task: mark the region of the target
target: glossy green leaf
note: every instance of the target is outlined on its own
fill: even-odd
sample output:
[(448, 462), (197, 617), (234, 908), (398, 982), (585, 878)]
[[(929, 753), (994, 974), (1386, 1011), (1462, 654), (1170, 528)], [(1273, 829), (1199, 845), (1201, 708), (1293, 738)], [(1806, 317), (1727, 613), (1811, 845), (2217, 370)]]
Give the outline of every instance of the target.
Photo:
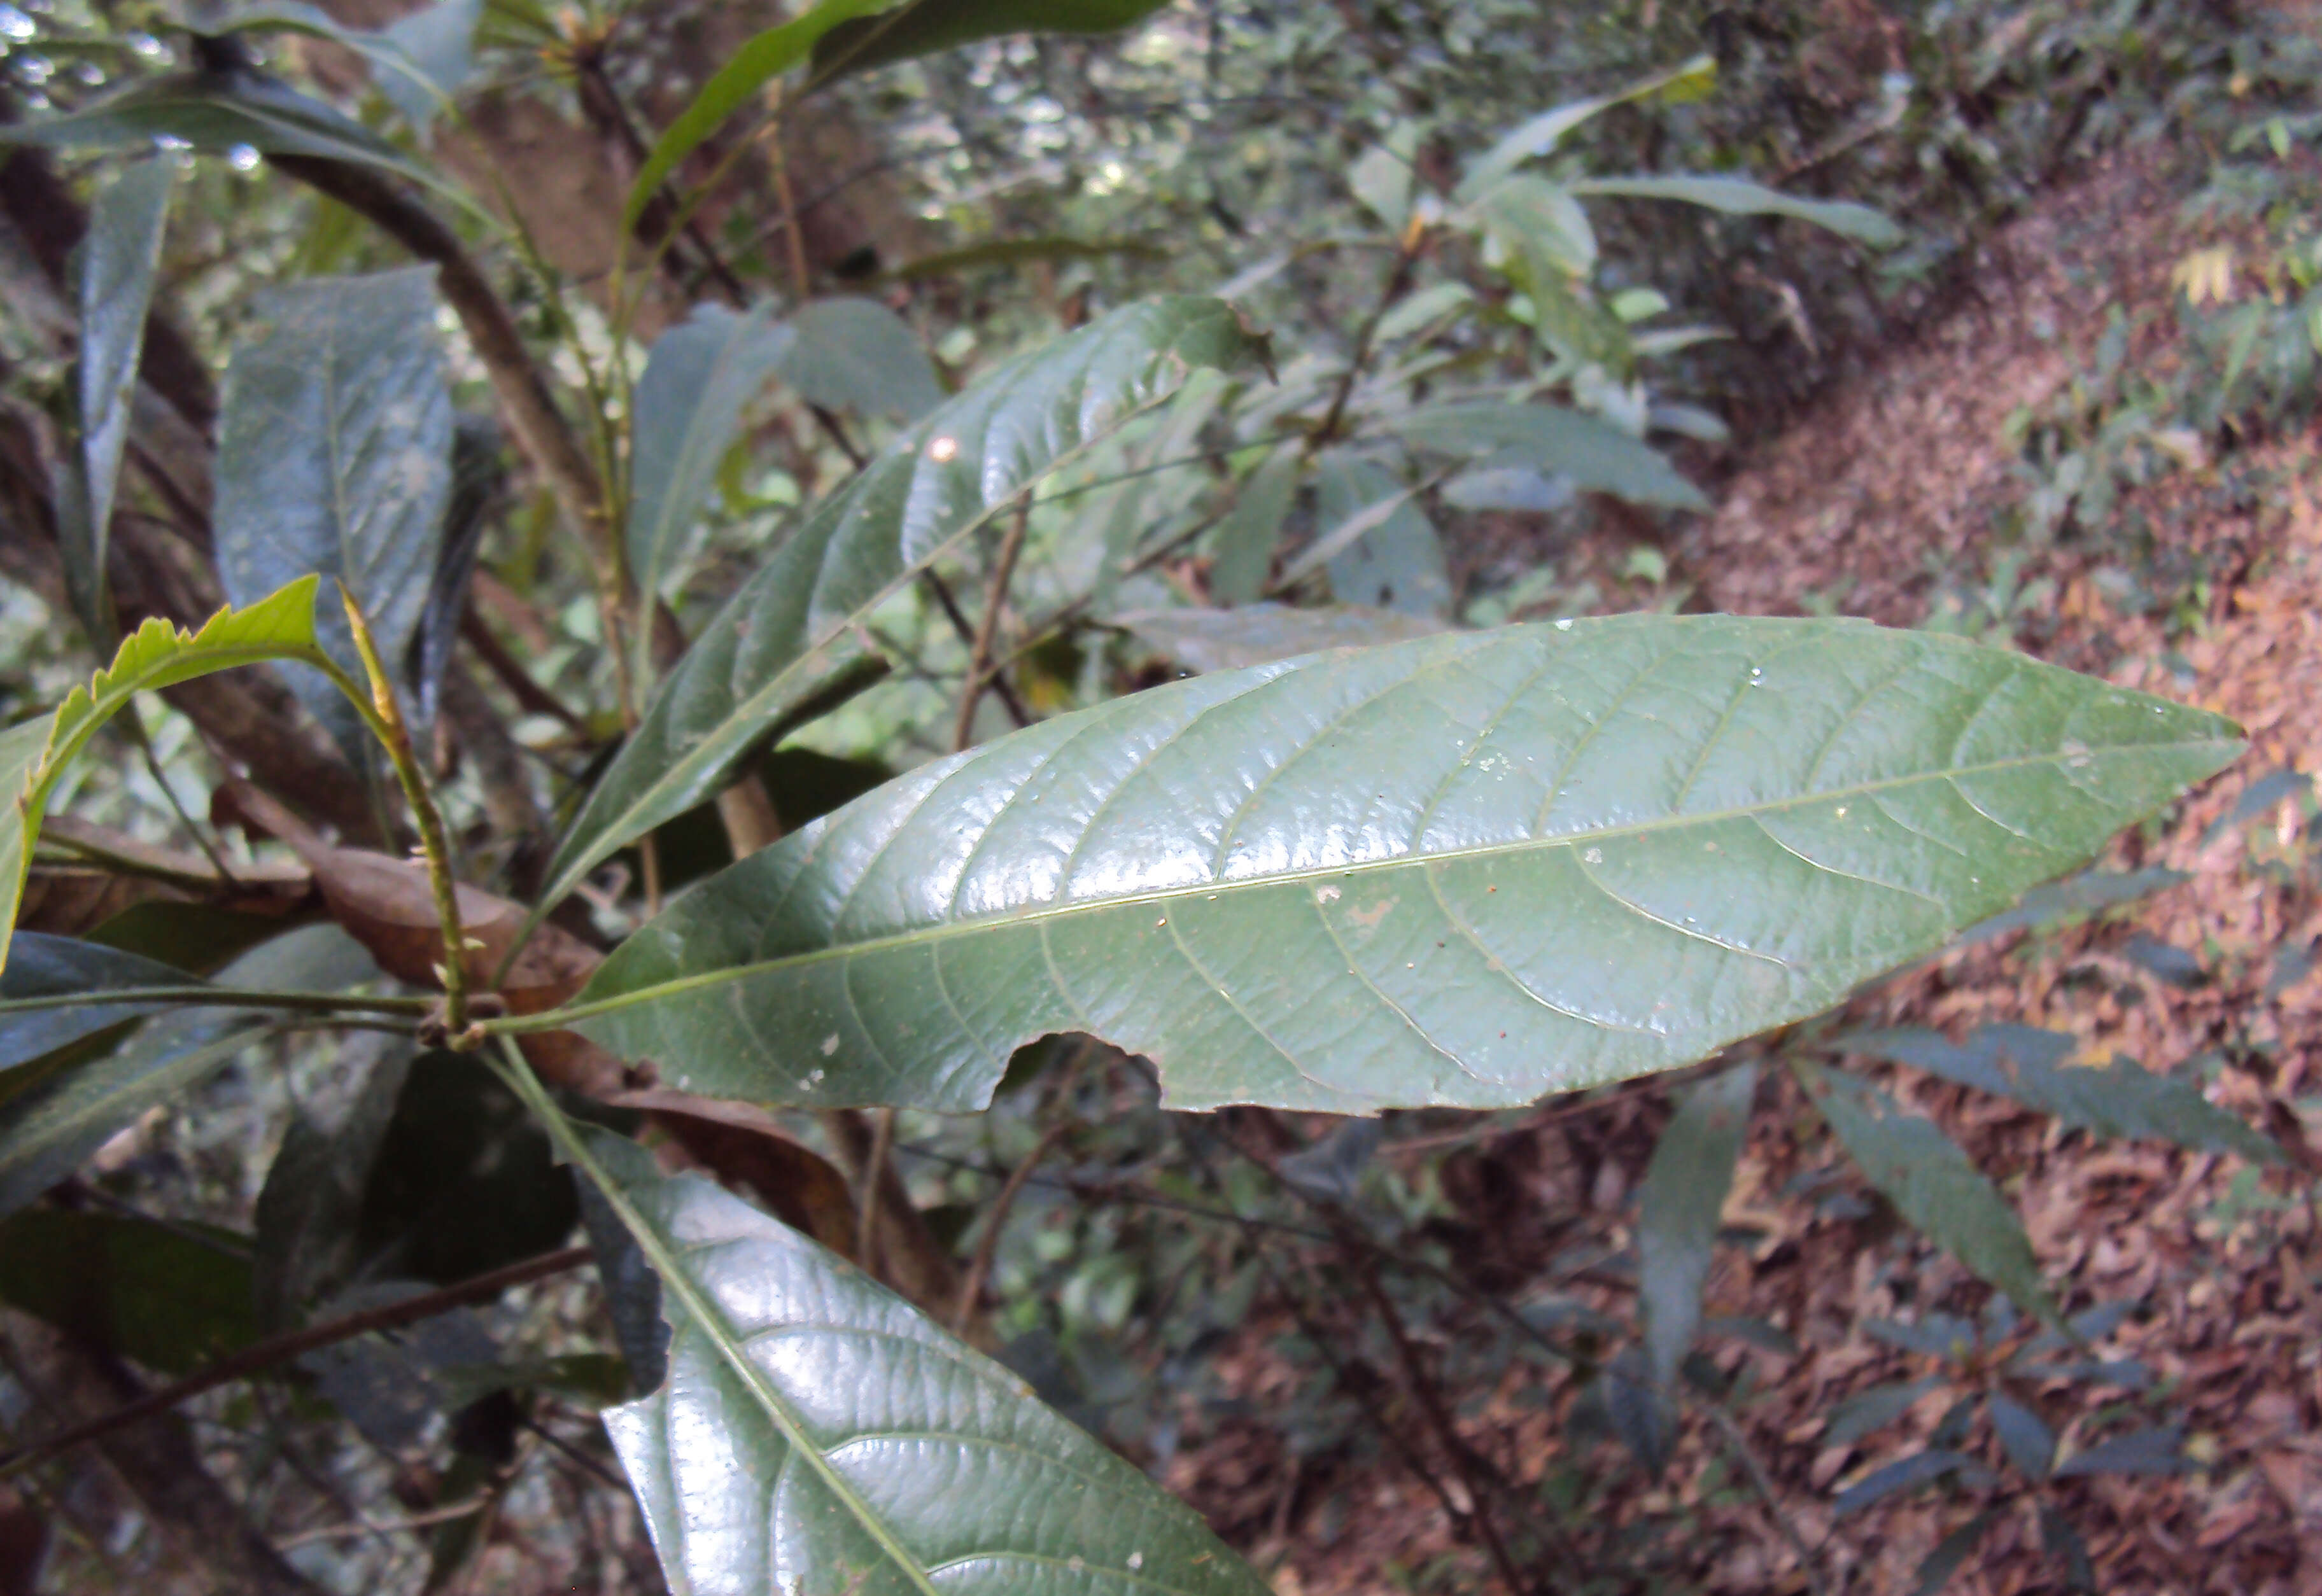
[(1715, 59), (1701, 54), (1667, 73), (1655, 75), (1612, 94), (1576, 101), (1543, 112), (1514, 128), (1469, 163), (1457, 194), (1463, 202), (1477, 197), (1525, 161), (1552, 151), (1568, 133), (1610, 107), (1650, 96), (1690, 82), (1705, 82), (1715, 76)]
[[(443, 351), (434, 333), (434, 268), (421, 266), (362, 277), (311, 279), (268, 290), (254, 300), (257, 323), (234, 351), (223, 391), (214, 517), (218, 570), (229, 598), (247, 604), (307, 572), (330, 579), (357, 600), (385, 660), (406, 660), (433, 584), (450, 489), (453, 419)], [(292, 671), (288, 681), (300, 699), (350, 752), (359, 749), (364, 734), (354, 709), (330, 682), (307, 671)], [(363, 672), (343, 609), (333, 594), (315, 616), (319, 644), (351, 677)]]
[(635, 1488), (673, 1592), (773, 1591), (816, 1596), (1123, 1591), (1205, 1596), (1261, 1596), (1266, 1586), (1192, 1513), (1085, 1432), (1040, 1404), (1019, 1378), (948, 1336), (914, 1309), (800, 1235), (699, 1177), (664, 1178), (635, 1145), (595, 1132), (587, 1144), (590, 1170), (660, 1272), (672, 1332), (667, 1384), (649, 1397), (601, 1416)]
[[(264, 1035), (273, 1014), (248, 1008), (186, 1009), (149, 1019), (122, 1047), (100, 1057), (73, 1059), (61, 1069), (24, 1071), (38, 1078), (0, 1098), (0, 1214), (14, 1212), (71, 1172), (110, 1137), (156, 1104), (167, 1102), (243, 1052)], [(334, 992), (379, 975), (367, 954), (334, 926), (315, 926), (295, 932), (245, 954), (221, 971), (221, 988)]]
[(815, 300), (799, 307), (783, 324), (792, 338), (776, 360), (781, 378), (811, 404), (864, 415), (914, 420), (941, 403), (946, 396), (930, 360), (917, 336), (896, 314), (874, 299), (840, 296)]
[(1210, 672), (1248, 668), (1326, 649), (1364, 647), (1432, 634), (1446, 629), (1437, 623), (1398, 612), (1350, 606), (1295, 608), (1275, 603), (1261, 603), (1228, 610), (1179, 609), (1125, 613), (1112, 619), (1141, 641), (1192, 671)]
[(887, 10), (895, 0), (826, 0), (800, 16), (753, 36), (703, 87), (654, 144), (632, 185), (623, 213), (623, 233), (632, 231), (663, 183), (684, 160), (770, 83), (806, 59), (818, 39), (840, 22)]
[(1133, 304), (1001, 367), (893, 441), (844, 488), (819, 505), (708, 625), (595, 789), (552, 862), (544, 903), (554, 903), (614, 849), (708, 797), (735, 762), (842, 669), (856, 647), (849, 634), (863, 616), (1047, 476), (1179, 388), (1196, 369), (1256, 364), (1264, 346), (1220, 300), (1175, 296)]
[(140, 356), (177, 169), (170, 160), (152, 159), (130, 164), (98, 189), (91, 203), (78, 269), (79, 341), (77, 381), (81, 452), (78, 490), (59, 495), (59, 541), (71, 599), (90, 637), (102, 643), (111, 640), (105, 603), (105, 568), (115, 488), (128, 438)]
[(170, 143), (211, 154), (245, 147), (267, 154), (302, 155), (379, 167), (439, 192), (448, 192), (443, 181), (364, 126), (263, 73), (245, 70), (224, 73), (187, 71), (150, 79), (62, 115), (0, 124), (0, 145), (32, 145), (76, 151), (145, 150)]
[(1930, 1121), (1905, 1111), (1887, 1094), (1867, 1082), (1800, 1061), (1796, 1067), (1826, 1122), (1873, 1185), (1885, 1194), (1906, 1220), (1984, 1280), (2006, 1291), (2019, 1306), (2052, 1322), (2058, 1312), (2042, 1281), (2028, 1237), (2016, 1211), (1952, 1141)]
[(1640, 1267), (1640, 1304), (1644, 1318), (1646, 1354), (1657, 1382), (1669, 1384), (1700, 1327), (1702, 1290), (1738, 1154), (1744, 1140), (1757, 1078), (1754, 1066), (1745, 1063), (1700, 1082), (1684, 1093), (1660, 1137), (1640, 1192), (1641, 1212), (1637, 1238)]
[(1578, 490), (1606, 493), (1635, 504), (1706, 512), (1709, 501), (1659, 451), (1603, 421), (1579, 412), (1550, 405), (1464, 401), (1420, 407), (1386, 423), (1388, 429), (1413, 448), (1431, 452), (1476, 458), (1485, 467), (1521, 467), (1566, 479)]
[[(743, 313), (704, 304), (688, 320), (655, 340), (634, 393), (626, 550), (631, 571), (639, 592), (657, 596), (678, 573), (720, 464), (739, 431), (745, 407), (766, 386), (793, 334), (776, 324), (764, 306)], [(639, 641), (640, 661), (645, 661), (650, 638)]]
[(1211, 534), (1209, 545), (1213, 553), (1209, 588), (1217, 604), (1228, 606), (1248, 606), (1257, 600), (1264, 588), (1284, 522), (1294, 504), (1303, 463), (1298, 449), (1284, 444), (1265, 458), (1239, 486), (1232, 506)]
[(2148, 1071), (2132, 1060), (2118, 1057), (2101, 1067), (2076, 1067), (2068, 1062), (2079, 1050), (2079, 1041), (2068, 1035), (2014, 1025), (1979, 1026), (1963, 1044), (1954, 1044), (1940, 1033), (1918, 1028), (1850, 1032), (1832, 1040), (1831, 1047), (1910, 1065), (1970, 1087), (2018, 1100), (2066, 1124), (2100, 1135), (2163, 1140), (2205, 1151), (2228, 1153), (2260, 1163), (2281, 1163), (2285, 1155), (2274, 1143), (2236, 1117), (2208, 1101), (2198, 1089), (2183, 1081)]
[(1814, 1013), (2098, 850), (2116, 830), (2229, 762), (2241, 746), (2223, 718), (1957, 639), (1845, 622), (1638, 616), (1463, 633), (1185, 680), (1049, 721), (909, 774), (705, 882), (614, 953), (568, 1017), (623, 1057), (657, 1060), (663, 1081), (710, 1095), (802, 1103), (982, 1108), (1014, 1048), (1050, 1033), (1088, 1032), (1151, 1058), (1173, 1108), (1250, 1102), (1347, 1112), (1418, 1105), (1499, 1106), (1698, 1060), (1726, 1042)]
[(186, 1375), (255, 1338), (246, 1239), (201, 1227), (102, 1213), (38, 1208), (14, 1214), (0, 1223), (0, 1300), (74, 1334), (87, 1343), (167, 1375)]
[(1160, 8), (1165, 0), (908, 0), (887, 14), (849, 20), (829, 29), (812, 47), (815, 73), (818, 83), (1004, 35), (1025, 33), (1104, 34), (1125, 30)]
[[(18, 932), (12, 940), (7, 965), (0, 973), (0, 1002), (77, 995), (92, 999), (110, 990), (191, 987), (199, 984), (195, 977), (165, 964), (91, 942), (31, 932)], [(156, 1004), (122, 1001), (0, 1013), (0, 1071), (12, 1069), (155, 1009)]]
[(75, 688), (51, 718), (20, 725), (0, 734), (0, 970), (5, 970), (8, 944), (48, 798), (57, 779), (98, 729), (139, 691), (166, 687), (216, 670), (271, 660), (323, 660), (314, 633), (315, 578), (306, 577), (244, 609), (224, 608), (197, 633), (176, 628), (160, 617), (151, 618), (123, 642), (111, 666), (95, 675), (87, 688)]
[(1578, 178), (1568, 186), (1575, 196), (1641, 198), (1673, 201), (1733, 214), (1771, 215), (1798, 219), (1857, 241), (1885, 248), (1900, 244), (1905, 236), (1901, 228), (1879, 212), (1860, 204), (1815, 200), (1785, 194), (1743, 179), (1723, 177), (1674, 175)]

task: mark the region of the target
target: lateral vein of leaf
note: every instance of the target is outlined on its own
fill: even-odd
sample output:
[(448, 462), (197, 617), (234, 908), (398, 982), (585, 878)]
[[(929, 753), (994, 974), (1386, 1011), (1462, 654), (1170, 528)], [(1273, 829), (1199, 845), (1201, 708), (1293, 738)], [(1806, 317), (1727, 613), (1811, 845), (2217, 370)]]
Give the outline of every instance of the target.
[[(950, 921), (678, 978), (591, 1002), (485, 1024), (490, 1033), (510, 1035), (557, 1028), (609, 1012), (767, 972), (968, 935), (1045, 924), (1079, 915), (1168, 903), (1219, 893), (1259, 890), (1335, 878), (1358, 876), (1659, 834), (1783, 812), (1833, 800), (1870, 797), (1923, 783), (2005, 773), (2059, 762), (2068, 756), (2055, 752), (1994, 761), (1956, 771), (1924, 771), (1751, 805), (1540, 837), (1342, 864), (1316, 866), (1237, 880), (1211, 880), (1085, 901), (1052, 904), (971, 921)], [(2140, 758), (2163, 753), (2238, 748), (2231, 739), (2204, 738), (2104, 749), (2070, 757), (2094, 759)], [(1986, 814), (1986, 818), (2034, 846), (2048, 846)]]
[[(1009, 1561), (1032, 1564), (1076, 1573), (1095, 1572), (1098, 1567), (1079, 1557), (1066, 1559), (1029, 1552), (1002, 1548), (974, 1552), (950, 1559), (930, 1570), (933, 1574), (977, 1563)], [(1170, 1584), (1112, 1565), (1102, 1565), (1102, 1573), (1128, 1583), (1179, 1596), (1185, 1596), (1192, 1588)]]

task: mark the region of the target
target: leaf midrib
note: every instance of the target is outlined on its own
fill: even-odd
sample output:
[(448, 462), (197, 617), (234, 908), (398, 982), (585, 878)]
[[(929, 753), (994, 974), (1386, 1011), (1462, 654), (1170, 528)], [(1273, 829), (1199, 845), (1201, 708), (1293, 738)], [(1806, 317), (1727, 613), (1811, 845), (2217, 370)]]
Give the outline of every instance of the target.
[(966, 920), (948, 919), (933, 925), (683, 977), (597, 1000), (489, 1025), (489, 1029), (508, 1034), (556, 1028), (627, 1008), (764, 973), (902, 947), (932, 944), (967, 935), (1060, 920), (1070, 916), (1326, 880), (1367, 875), (1654, 834), (1775, 814), (1813, 804), (1868, 797), (1928, 781), (1950, 781), (2075, 760), (2110, 760), (2238, 746), (2234, 739), (2213, 737), (2130, 745), (2068, 754), (2061, 752), (2025, 755), (1837, 787), (1766, 802), (1538, 837), (1342, 864), (1303, 868), (1260, 876), (1064, 903)]

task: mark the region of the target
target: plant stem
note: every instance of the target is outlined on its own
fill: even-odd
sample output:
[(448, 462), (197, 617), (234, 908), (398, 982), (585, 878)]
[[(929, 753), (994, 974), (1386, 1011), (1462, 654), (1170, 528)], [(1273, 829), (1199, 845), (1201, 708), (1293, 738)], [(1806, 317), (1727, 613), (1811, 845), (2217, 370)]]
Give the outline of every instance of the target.
[(964, 1336), (978, 1303), (1011, 1207), (1043, 1160), (1069, 1127), (1061, 1122), (1049, 1126), (1031, 1151), (1009, 1175), (986, 1212), (985, 1226), (951, 1316), (951, 1329), (955, 1336)]
[(259, 1341), (190, 1376), (57, 1436), (19, 1450), (0, 1463), (0, 1478), (9, 1477), (47, 1463), (89, 1441), (174, 1407), (203, 1392), (359, 1336), (407, 1326), (471, 1303), (489, 1300), (510, 1288), (573, 1269), (593, 1258), (591, 1248), (577, 1246), (538, 1256), (421, 1295)]
[(325, 993), (242, 990), (189, 983), (186, 985), (84, 990), (0, 1001), (0, 1016), (69, 1008), (158, 1005), (262, 1008), (327, 1014), (363, 1014), (422, 1015), (434, 1008), (433, 999), (416, 997), (352, 997)]
[(972, 744), (974, 712), (992, 673), (992, 655), (1009, 588), (1027, 535), (1031, 507), (1028, 497), (1020, 504), (1006, 533), (986, 587), (983, 610), (972, 644), (966, 679), (954, 729), (953, 751), (961, 752)]

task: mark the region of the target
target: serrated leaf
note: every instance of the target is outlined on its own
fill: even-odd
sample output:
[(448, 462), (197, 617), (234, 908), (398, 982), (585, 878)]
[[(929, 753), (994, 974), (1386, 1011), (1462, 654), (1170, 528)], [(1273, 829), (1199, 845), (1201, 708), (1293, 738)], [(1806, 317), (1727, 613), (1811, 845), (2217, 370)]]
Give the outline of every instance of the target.
[(1902, 243), (1905, 233), (1890, 219), (1870, 207), (1853, 203), (1815, 200), (1785, 194), (1742, 178), (1678, 174), (1578, 178), (1568, 186), (1575, 196), (1664, 199), (1732, 214), (1772, 215), (1798, 219), (1847, 237), (1883, 249)]
[[(0, 974), (0, 1002), (78, 995), (93, 999), (110, 990), (197, 986), (201, 982), (179, 969), (88, 941), (20, 931), (14, 936), (7, 965)], [(155, 1009), (156, 1004), (93, 1002), (0, 1015), (0, 1071), (12, 1069)]]
[(639, 1147), (603, 1133), (588, 1133), (586, 1162), (662, 1275), (672, 1332), (667, 1384), (649, 1397), (601, 1416), (635, 1488), (673, 1591), (780, 1591), (807, 1596), (959, 1590), (1135, 1589), (1202, 1596), (1263, 1596), (1265, 1584), (1187, 1509), (1078, 1427), (1040, 1405), (1019, 1379), (946, 1335), (914, 1309), (805, 1238), (699, 1177), (663, 1178)]
[(776, 369), (782, 380), (810, 403), (830, 408), (913, 421), (943, 402), (946, 393), (919, 338), (895, 313), (876, 301), (855, 296), (817, 299), (799, 307), (783, 323), (792, 338), (776, 358)]
[(1709, 501), (1659, 451), (1604, 422), (1578, 412), (1548, 405), (1467, 401), (1420, 407), (1386, 422), (1387, 428), (1415, 450), (1476, 458), (1486, 467), (1519, 466), (1568, 479), (1577, 490), (1604, 492), (1636, 504), (1706, 512)]
[[(745, 406), (764, 388), (795, 334), (775, 324), (766, 306), (742, 313), (705, 303), (684, 323), (666, 332), (654, 342), (634, 393), (626, 547), (630, 569), (639, 593), (657, 597), (679, 571), (720, 463), (738, 433)], [(639, 639), (640, 661), (646, 660), (649, 638)]]
[[(101, 1057), (76, 1061), (0, 1100), (0, 1215), (20, 1208), (73, 1171), (103, 1143), (145, 1111), (205, 1078), (263, 1036), (272, 1014), (246, 1009), (201, 1008), (172, 1013), (147, 1021), (124, 1045)], [(378, 973), (366, 956), (333, 926), (315, 926), (295, 932), (247, 953), (221, 971), (221, 987), (323, 991), (340, 990)]]
[(1665, 1387), (1672, 1381), (1700, 1326), (1702, 1289), (1711, 1263), (1714, 1244), (1747, 1125), (1757, 1079), (1755, 1067), (1745, 1062), (1699, 1083), (1683, 1094), (1657, 1145), (1640, 1192), (1641, 1214), (1637, 1238), (1640, 1265), (1640, 1304), (1645, 1324), (1645, 1349), (1655, 1381)]
[(80, 152), (150, 150), (171, 141), (204, 153), (225, 153), (241, 147), (271, 154), (307, 156), (379, 167), (442, 194), (454, 193), (440, 178), (361, 124), (264, 73), (244, 70), (215, 73), (197, 69), (149, 79), (65, 114), (0, 124), (0, 145), (31, 145)]
[(59, 495), (59, 544), (72, 601), (91, 639), (101, 646), (111, 639), (104, 597), (105, 561), (115, 488), (127, 440), (142, 342), (177, 169), (165, 158), (133, 162), (98, 189), (91, 203), (78, 267), (79, 345), (76, 384), (81, 445), (78, 490)]
[(615, 952), (567, 1017), (624, 1057), (658, 1060), (663, 1082), (708, 1095), (804, 1103), (980, 1108), (1016, 1047), (1052, 1033), (1087, 1032), (1153, 1059), (1173, 1108), (1248, 1101), (1348, 1113), (1405, 1105), (1498, 1106), (1692, 1062), (1728, 1041), (1816, 1012), (2099, 847), (2116, 829), (2229, 761), (2240, 746), (2223, 719), (1959, 640), (1850, 622), (1637, 616), (1464, 633), (1184, 680), (1031, 727), (908, 774), (708, 880)]
[(272, 660), (321, 659), (313, 627), (315, 578), (306, 577), (244, 609), (223, 608), (197, 633), (175, 627), (160, 617), (151, 618), (123, 641), (110, 667), (95, 674), (87, 688), (76, 687), (49, 720), (27, 722), (0, 734), (0, 971), (5, 971), (10, 937), (48, 797), (61, 772), (106, 720), (142, 690), (163, 688), (223, 669)]
[(184, 1375), (254, 1339), (247, 1239), (183, 1224), (165, 1226), (146, 1218), (38, 1208), (13, 1214), (0, 1223), (0, 1300), (74, 1334), (87, 1344), (166, 1374)]
[(2035, 1258), (2017, 1213), (1949, 1137), (1930, 1121), (1906, 1112), (1884, 1092), (1864, 1081), (1800, 1061), (1796, 1065), (1824, 1117), (1875, 1187), (1884, 1193), (1908, 1222), (1986, 1281), (2004, 1290), (2022, 1308), (2053, 1324), (2059, 1314), (2043, 1282)]
[[(312, 279), (267, 290), (254, 300), (258, 325), (239, 344), (228, 367), (222, 402), (214, 519), (218, 571), (229, 598), (246, 604), (306, 573), (317, 573), (355, 597), (385, 659), (402, 662), (416, 634), (435, 570), (450, 488), (453, 418), (443, 352), (434, 333), (434, 267), (417, 267), (363, 277)], [(323, 677), (294, 670), (289, 687), (352, 755), (359, 757), (364, 734), (354, 708)], [(319, 646), (359, 680), (363, 670), (342, 605), (329, 601), (315, 617)]]
[(1274, 603), (1259, 603), (1228, 610), (1183, 609), (1131, 612), (1114, 616), (1112, 623), (1127, 629), (1140, 641), (1192, 671), (1211, 672), (1248, 668), (1327, 649), (1360, 647), (1434, 634), (1447, 629), (1437, 622), (1397, 612), (1348, 605), (1299, 608)]
[(2258, 1163), (2279, 1163), (2285, 1156), (2274, 1143), (2235, 1116), (2208, 1102), (2197, 1088), (2175, 1078), (2149, 1072), (2132, 1060), (2116, 1057), (2102, 1067), (2076, 1067), (2067, 1062), (2080, 1050), (2078, 1041), (2068, 1035), (2002, 1023), (1979, 1027), (1958, 1045), (1938, 1032), (1919, 1028), (1857, 1031), (1833, 1037), (1831, 1047), (1906, 1064), (1976, 1089), (2013, 1099), (2071, 1126), (2100, 1135), (2163, 1140), (2206, 1151), (2231, 1153)]
[(822, 83), (888, 64), (1013, 33), (1103, 34), (1123, 31), (1160, 8), (1165, 0), (910, 0), (877, 17), (859, 16), (831, 27), (812, 47), (816, 80)]
[(1137, 415), (1178, 390), (1194, 369), (1255, 364), (1264, 346), (1220, 300), (1172, 296), (1134, 304), (1004, 365), (894, 440), (843, 488), (818, 506), (779, 551), (709, 622), (591, 794), (551, 863), (543, 905), (556, 902), (610, 852), (708, 798), (737, 760), (844, 666), (857, 620), (1012, 501)]

